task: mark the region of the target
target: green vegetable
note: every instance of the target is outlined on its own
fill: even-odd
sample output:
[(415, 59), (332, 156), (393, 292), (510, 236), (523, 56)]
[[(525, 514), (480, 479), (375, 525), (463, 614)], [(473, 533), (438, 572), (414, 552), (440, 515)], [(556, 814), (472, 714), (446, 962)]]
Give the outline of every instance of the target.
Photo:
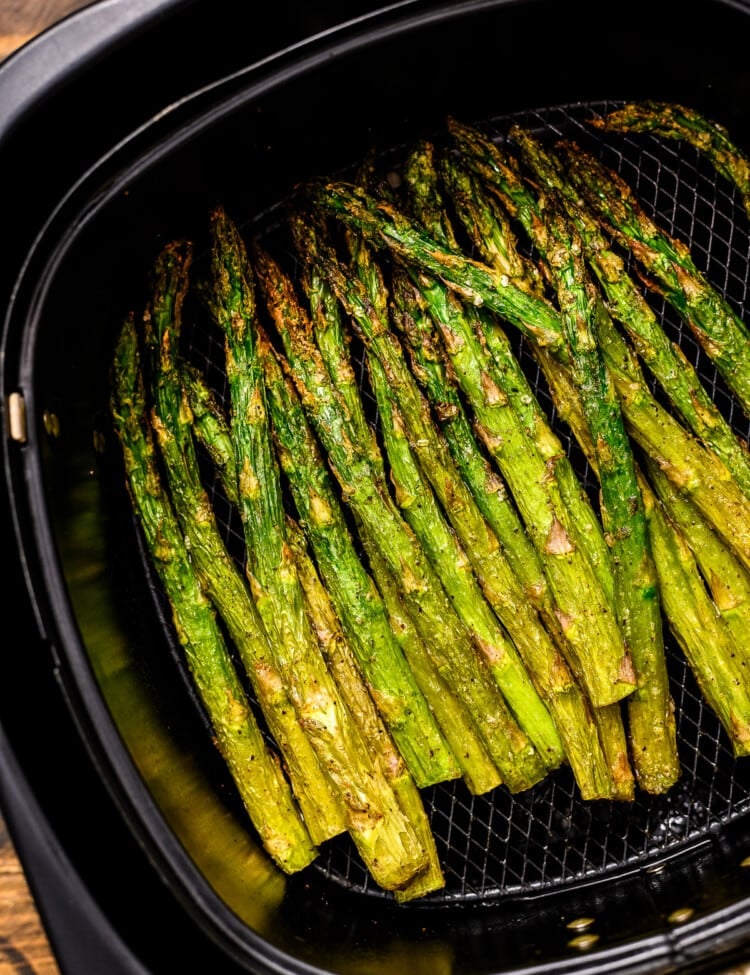
[(661, 229), (648, 215), (624, 180), (574, 145), (565, 143), (561, 149), (571, 181), (606, 225), (612, 228), (623, 245), (630, 249), (643, 268), (658, 282), (659, 290), (681, 315), (746, 412), (750, 412), (750, 331), (728, 302), (698, 268), (687, 246)]
[(466, 703), (479, 727), (484, 742), (499, 769), (506, 785), (513, 791), (527, 788), (543, 776), (544, 766), (531, 743), (512, 718), (481, 654), (482, 648), (476, 645), (461, 621), (413, 533), (407, 528), (390, 496), (383, 491), (369, 461), (369, 449), (362, 449), (348, 428), (348, 414), (331, 381), (312, 334), (312, 325), (285, 275), (268, 254), (257, 249), (254, 264), (272, 318), (284, 347), (288, 366), (298, 388), (300, 399), (324, 448), (348, 506), (381, 549), (393, 572), (399, 574), (404, 600), (415, 610), (414, 617), (435, 666), (455, 693)]
[(650, 133), (660, 137), (685, 141), (693, 146), (706, 156), (718, 172), (737, 187), (746, 210), (750, 217), (750, 159), (731, 137), (727, 129), (716, 121), (685, 105), (650, 100), (637, 103), (628, 103), (601, 119), (591, 119), (591, 126), (602, 130), (617, 132)]
[(215, 320), (225, 334), (227, 375), (231, 397), (231, 431), (238, 474), (238, 495), (247, 548), (248, 572), (256, 604), (276, 654), (278, 666), (300, 721), (344, 806), (348, 831), (375, 880), (385, 889), (399, 889), (426, 866), (426, 856), (378, 762), (373, 761), (362, 734), (327, 667), (305, 609), (304, 595), (287, 537), (280, 476), (274, 454), (266, 408), (262, 363), (256, 351), (257, 316), (254, 284), (241, 235), (223, 210), (215, 209), (212, 215), (212, 290), (210, 302)]
[(181, 325), (181, 306), (187, 290), (191, 251), (188, 245), (178, 243), (166, 246), (157, 260), (152, 304), (145, 314), (146, 343), (151, 359), (152, 382), (155, 402), (151, 417), (165, 469), (168, 490), (200, 584), (213, 603), (237, 649), (273, 737), (282, 752), (283, 761), (310, 834), (316, 845), (346, 829), (343, 810), (293, 709), (270, 644), (245, 581), (227, 551), (201, 479), (195, 450), (192, 417), (181, 383), (176, 356)]
[(225, 642), (212, 605), (197, 578), (171, 502), (162, 482), (149, 421), (135, 325), (132, 317), (123, 324), (115, 351), (112, 398), (112, 412), (123, 452), (128, 487), (135, 514), (171, 608), (173, 621), (190, 673), (213, 726), (216, 745), (230, 771), (249, 816), (270, 856), (287, 873), (298, 872), (318, 856), (276, 755), (270, 750), (256, 721)]

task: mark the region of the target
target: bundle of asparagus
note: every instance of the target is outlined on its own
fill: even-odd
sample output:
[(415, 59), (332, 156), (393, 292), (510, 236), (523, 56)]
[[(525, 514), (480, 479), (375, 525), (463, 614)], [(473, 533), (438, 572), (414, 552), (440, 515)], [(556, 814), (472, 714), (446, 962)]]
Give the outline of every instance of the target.
[[(474, 127), (449, 118), (444, 145), (422, 142), (410, 149), (396, 189), (368, 165), (353, 182), (316, 180), (294, 196), (284, 253), (247, 241), (221, 206), (211, 214), (209, 272), (192, 278), (191, 246), (176, 241), (160, 254), (140, 336), (130, 315), (116, 345), (112, 408), (133, 502), (189, 665), (246, 809), (270, 855), (290, 874), (310, 864), (321, 844), (346, 831), (376, 882), (402, 902), (437, 891), (445, 882), (419, 789), (460, 777), (471, 794), (529, 789), (561, 765), (569, 765), (583, 800), (632, 801), (636, 789), (664, 795), (681, 775), (665, 638), (669, 627), (738, 757), (750, 753), (750, 460), (742, 443), (685, 357), (669, 340), (622, 252), (627, 247), (690, 325), (746, 410), (747, 328), (692, 262), (688, 247), (646, 218), (633, 192), (598, 161), (571, 144), (546, 147), (530, 132), (513, 125), (502, 147)], [(636, 126), (671, 137), (677, 118), (699, 132), (715, 163), (737, 174), (741, 155), (717, 126), (682, 108), (650, 104), (596, 123), (605, 128)], [(180, 352), (183, 302), (192, 293), (224, 343), (228, 399), (222, 403), (203, 372)], [(517, 355), (522, 346), (535, 358), (557, 412), (575, 437), (600, 485), (596, 504), (576, 472)], [(201, 450), (244, 528), (244, 562), (230, 555), (204, 482)], [(253, 718), (247, 694), (259, 705), (262, 728)]]

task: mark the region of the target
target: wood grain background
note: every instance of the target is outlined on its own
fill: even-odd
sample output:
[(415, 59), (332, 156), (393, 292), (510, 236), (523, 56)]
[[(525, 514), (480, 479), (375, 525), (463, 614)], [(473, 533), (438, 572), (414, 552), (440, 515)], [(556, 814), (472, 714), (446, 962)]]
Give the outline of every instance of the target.
[(92, 0), (0, 0), (0, 61), (41, 31), (75, 10), (87, 5)]
[[(0, 975), (59, 975), (59, 968), (54, 958), (4, 821), (0, 815)], [(0, 61), (36, 35), (72, 12), (88, 4), (90, 0), (0, 0)], [(105, 973), (86, 973), (86, 975), (105, 975)]]

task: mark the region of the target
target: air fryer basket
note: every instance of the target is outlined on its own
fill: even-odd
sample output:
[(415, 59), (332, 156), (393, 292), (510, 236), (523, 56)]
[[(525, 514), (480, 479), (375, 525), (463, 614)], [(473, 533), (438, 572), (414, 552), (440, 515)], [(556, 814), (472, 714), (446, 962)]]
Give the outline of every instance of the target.
[[(666, 797), (637, 794), (634, 804), (581, 802), (568, 769), (559, 770), (527, 793), (472, 796), (460, 781), (423, 792), (447, 878), (446, 890), (402, 907), (373, 885), (348, 839), (332, 840), (304, 873), (283, 879), (262, 854), (216, 753), (131, 514), (119, 451), (108, 414), (109, 372), (114, 337), (124, 314), (144, 305), (150, 264), (162, 243), (183, 236), (205, 244), (209, 207), (220, 201), (251, 237), (262, 236), (273, 247), (284, 204), (299, 183), (315, 175), (346, 174), (373, 148), (383, 170), (396, 170), (417, 138), (444, 139), (447, 115), (479, 124), (500, 141), (515, 120), (547, 140), (570, 135), (619, 171), (665, 228), (689, 242), (700, 266), (740, 312), (750, 314), (750, 225), (735, 194), (692, 148), (644, 136), (601, 136), (585, 124), (628, 98), (679, 100), (724, 123), (739, 143), (750, 146), (749, 10), (740, 3), (614, 5), (486, 2), (449, 5), (401, 4), (217, 81), (145, 124), (82, 175), (35, 244), (10, 313), (5, 349), (18, 363), (11, 389), (23, 391), (28, 437), (13, 459), (19, 531), (35, 565), (36, 598), (53, 636), (69, 706), (129, 824), (194, 920), (219, 946), (227, 968), (389, 973), (422, 965), (458, 972), (563, 971), (661, 972), (709, 967), (750, 935), (750, 875), (743, 862), (750, 852), (750, 763), (737, 760), (675, 644), (668, 643), (670, 678), (677, 711), (682, 777)], [(668, 308), (656, 306), (667, 330), (678, 341), (741, 436), (750, 439), (750, 423), (732, 403), (710, 363)], [(198, 320), (186, 323), (185, 349), (224, 396), (223, 346)], [(595, 482), (550, 403), (543, 380), (519, 340), (518, 355), (593, 499)], [(235, 519), (218, 492), (215, 500), (228, 541), (242, 558)]]

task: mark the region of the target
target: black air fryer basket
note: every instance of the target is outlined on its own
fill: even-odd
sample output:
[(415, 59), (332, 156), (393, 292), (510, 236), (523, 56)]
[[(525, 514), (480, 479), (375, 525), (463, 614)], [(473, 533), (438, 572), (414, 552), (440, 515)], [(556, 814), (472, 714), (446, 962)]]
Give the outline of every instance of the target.
[[(285, 878), (264, 855), (213, 745), (131, 511), (108, 405), (112, 345), (125, 312), (143, 306), (153, 258), (165, 242), (183, 236), (205, 244), (209, 209), (221, 202), (250, 237), (273, 238), (286, 201), (299, 184), (318, 175), (350, 175), (371, 151), (385, 172), (396, 172), (417, 139), (445, 140), (447, 116), (479, 124), (500, 141), (517, 120), (548, 142), (565, 135), (587, 146), (624, 176), (666, 229), (689, 242), (703, 270), (741, 313), (750, 314), (750, 227), (737, 195), (690, 146), (649, 136), (598, 136), (587, 122), (627, 100), (651, 99), (686, 103), (726, 126), (738, 144), (750, 149), (750, 5), (740, 2), (602, 4), (553, 0), (397, 3), (387, 8), (282, 2), (242, 11), (225, 0), (134, 4), (103, 0), (41, 37), (0, 69), (5, 255), (0, 274), (5, 314), (3, 341), (4, 549), (12, 576), (4, 609), (6, 637), (0, 705), (4, 759), (0, 797), (63, 968), (70, 972), (316, 972), (377, 975), (425, 971), (468, 973), (721, 971), (750, 955), (750, 762), (737, 759), (675, 644), (669, 643), (669, 667), (678, 723), (682, 778), (666, 797), (638, 793), (633, 804), (581, 801), (569, 770), (561, 769), (527, 792), (471, 796), (461, 781), (425, 789), (424, 797), (446, 876), (445, 890), (402, 906), (373, 884), (349, 840), (332, 840), (304, 872)], [(742, 437), (750, 437), (750, 424), (732, 405), (708, 360), (665, 306), (662, 318)], [(223, 348), (197, 324), (185, 330), (186, 349), (223, 391)], [(595, 484), (520, 343), (521, 361), (593, 498)], [(238, 527), (217, 497), (228, 539)]]

